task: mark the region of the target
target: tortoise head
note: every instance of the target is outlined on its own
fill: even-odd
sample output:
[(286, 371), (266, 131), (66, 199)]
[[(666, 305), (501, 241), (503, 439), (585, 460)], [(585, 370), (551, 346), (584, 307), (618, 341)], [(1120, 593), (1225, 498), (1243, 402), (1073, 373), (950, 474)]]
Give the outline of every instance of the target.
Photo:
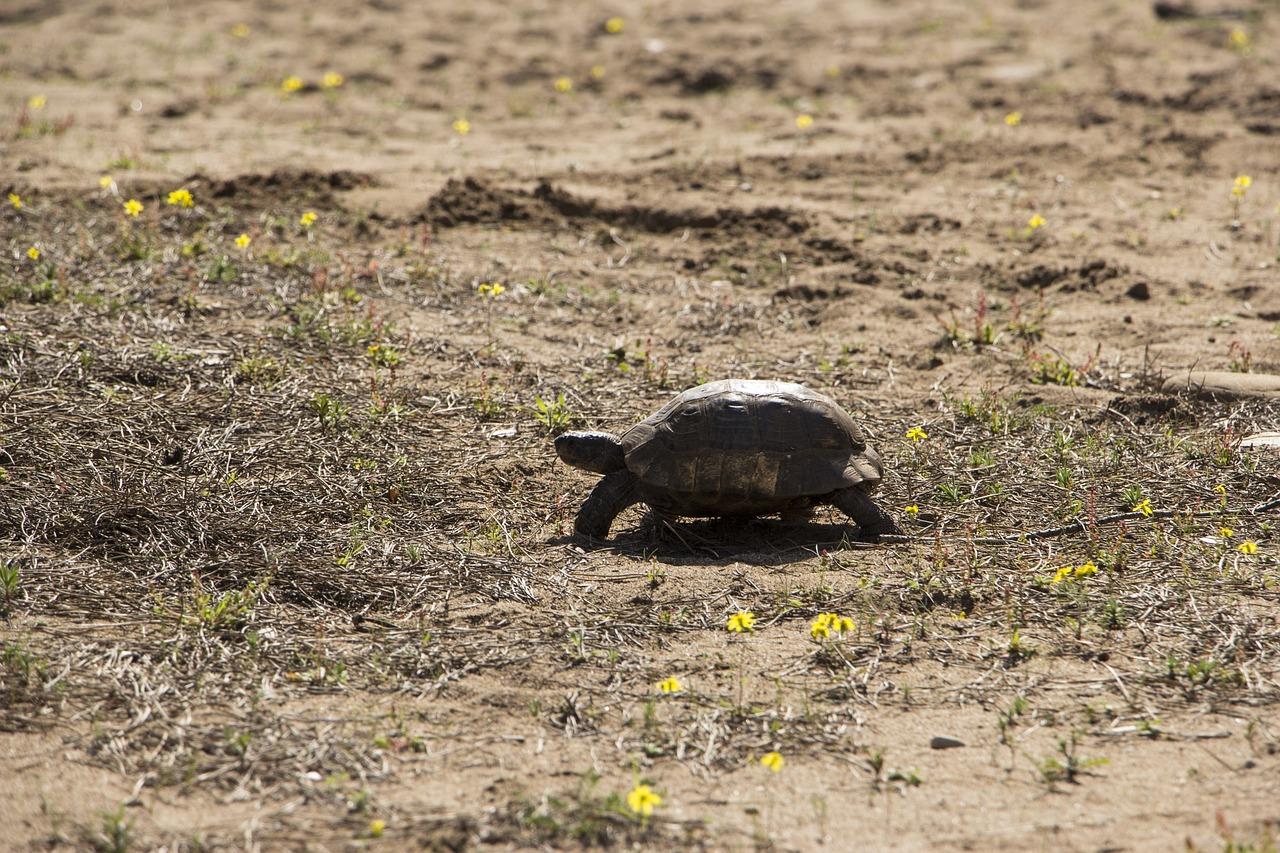
[(625, 469), (624, 447), (616, 436), (604, 432), (580, 431), (561, 434), (555, 440), (555, 449), (562, 460), (571, 466), (597, 473), (605, 474)]

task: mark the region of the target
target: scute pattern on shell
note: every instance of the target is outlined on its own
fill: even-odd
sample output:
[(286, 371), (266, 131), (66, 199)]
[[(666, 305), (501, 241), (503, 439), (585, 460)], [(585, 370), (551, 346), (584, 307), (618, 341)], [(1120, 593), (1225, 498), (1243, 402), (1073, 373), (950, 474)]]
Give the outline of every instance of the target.
[(878, 456), (868, 447), (864, 433), (833, 399), (797, 384), (749, 380), (723, 380), (687, 390), (622, 436), (627, 466), (646, 486), (708, 497), (769, 499), (821, 495), (859, 484), (869, 491), (881, 480), (882, 468)]

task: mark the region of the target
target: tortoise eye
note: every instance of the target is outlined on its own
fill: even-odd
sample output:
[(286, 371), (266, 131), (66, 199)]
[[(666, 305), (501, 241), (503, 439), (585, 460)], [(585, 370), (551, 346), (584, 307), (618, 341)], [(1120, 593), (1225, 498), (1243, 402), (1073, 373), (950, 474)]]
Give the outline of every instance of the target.
[(694, 417), (698, 415), (698, 410), (694, 407), (691, 406), (684, 409), (680, 413), (682, 417)]

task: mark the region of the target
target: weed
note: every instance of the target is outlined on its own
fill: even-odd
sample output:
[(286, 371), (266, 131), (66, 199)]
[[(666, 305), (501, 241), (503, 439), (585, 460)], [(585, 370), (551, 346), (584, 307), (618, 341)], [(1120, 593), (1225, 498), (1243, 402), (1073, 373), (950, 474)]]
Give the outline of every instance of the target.
[(255, 608), (269, 583), (269, 577), (248, 583), (243, 589), (229, 591), (218, 595), (204, 592), (197, 579), (192, 602), (193, 606), (185, 621), (189, 623), (209, 630), (233, 632), (244, 627), (253, 616)]
[(1044, 758), (1038, 763), (1037, 767), (1041, 780), (1051, 788), (1058, 782), (1065, 782), (1076, 785), (1080, 776), (1085, 774), (1092, 768), (1108, 764), (1108, 759), (1100, 757), (1084, 758), (1078, 754), (1080, 732), (1072, 732), (1069, 738), (1058, 739), (1057, 755)]
[(15, 559), (1, 559), (0, 564), (0, 590), (4, 597), (4, 605), (3, 612), (6, 616), (11, 612), (11, 608), (20, 588), (20, 568), (19, 561)]
[(348, 410), (347, 406), (327, 393), (321, 392), (314, 395), (309, 402), (309, 407), (319, 420), (322, 427), (326, 429), (338, 429), (346, 423), (348, 415)]
[(534, 419), (550, 433), (560, 432), (567, 428), (576, 420), (576, 416), (571, 412), (563, 392), (559, 392), (555, 399), (549, 402), (539, 395), (535, 397), (535, 403), (533, 413)]

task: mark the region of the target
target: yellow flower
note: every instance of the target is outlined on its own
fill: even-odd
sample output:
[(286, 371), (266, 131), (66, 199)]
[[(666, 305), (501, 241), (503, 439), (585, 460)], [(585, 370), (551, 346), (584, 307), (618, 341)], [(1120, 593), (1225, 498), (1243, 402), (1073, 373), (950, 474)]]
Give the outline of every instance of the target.
[(1053, 577), (1050, 582), (1051, 585), (1058, 585), (1072, 576), (1075, 568), (1071, 566), (1064, 566), (1057, 569)]
[(1257, 543), (1252, 540), (1246, 540), (1236, 547), (1240, 553), (1247, 555), (1257, 554), (1258, 548)]
[(590, 70), (590, 76), (595, 80), (601, 80), (604, 78), (606, 71), (605, 67), (601, 65), (593, 65)]
[(671, 676), (659, 683), (659, 688), (663, 694), (669, 694), (679, 692), (684, 688), (681, 683), (675, 676)]
[(1029, 218), (1027, 225), (1030, 230), (1034, 232), (1047, 224), (1047, 220), (1039, 213), (1035, 213)]
[(8, 193), (8, 200), (14, 209), (21, 209), (24, 205), (22, 198), (16, 193)]
[(905, 436), (907, 438), (914, 442), (919, 442), (928, 438), (927, 434), (920, 426), (914, 426), (906, 431)]
[(605, 31), (610, 34), (617, 34), (623, 31), (625, 24), (624, 20), (620, 17), (610, 17), (604, 24)]
[(470, 122), (464, 118), (457, 118), (452, 124), (453, 130), (460, 136), (465, 136), (471, 131), (472, 127)]
[(1238, 175), (1234, 180), (1233, 187), (1231, 194), (1233, 198), (1240, 199), (1244, 197), (1252, 183), (1252, 178), (1248, 175)]
[(27, 106), (32, 110), (38, 110), (43, 109), (47, 102), (45, 95), (31, 95), (27, 101)]
[(563, 76), (556, 79), (554, 83), (555, 90), (560, 93), (569, 93), (573, 88), (573, 82), (571, 78)]
[(282, 80), (280, 87), (283, 93), (288, 94), (294, 93), (303, 88), (304, 84), (301, 78), (294, 75), (290, 75)]
[(231, 28), (230, 33), (237, 38), (246, 38), (250, 35), (251, 31), (250, 27), (243, 23), (237, 23)]
[(345, 80), (342, 74), (331, 71), (324, 74), (321, 83), (322, 87), (326, 89), (332, 89), (340, 87), (344, 84)]
[(1225, 526), (1221, 526), (1219, 530), (1220, 537), (1224, 539), (1229, 539), (1233, 537), (1234, 533), (1233, 529)]
[(1022, 113), (1018, 111), (1014, 111), (1007, 114), (1004, 118), (1004, 123), (1008, 126), (1012, 127), (1017, 126), (1022, 122)]
[(649, 817), (657, 806), (661, 805), (663, 799), (647, 785), (639, 784), (627, 795), (627, 806), (637, 814), (643, 817)]
[(39, 259), (41, 256), (41, 252), (39, 248), (33, 245), (28, 249), (26, 253), (29, 258), (34, 261)]
[(1076, 578), (1085, 578), (1097, 574), (1098, 568), (1091, 560), (1084, 564), (1075, 568), (1073, 573)]
[(810, 629), (811, 638), (816, 640), (829, 638), (831, 633), (831, 626), (829, 622), (826, 618), (827, 614), (821, 614), (812, 621)]
[(1149, 517), (1153, 515), (1154, 510), (1149, 499), (1144, 498), (1132, 507), (1132, 511), (1141, 513), (1144, 516)]
[(313, 211), (305, 211), (299, 218), (299, 223), (302, 227), (307, 228), (311, 227), (317, 220), (317, 214)]
[(1169, 209), (1166, 214), (1167, 218), (1173, 221), (1176, 221), (1182, 217), (1185, 213), (1184, 208), (1180, 206), (1176, 206)]
[(386, 826), (386, 822), (381, 819), (372, 819), (369, 824), (369, 835), (373, 838), (379, 838), (385, 830)]
[(249, 235), (242, 233), (234, 241), (238, 249), (245, 250), (248, 248), (251, 242)]
[(144, 205), (137, 200), (131, 198), (123, 204), (124, 213), (132, 218), (136, 218), (144, 209)]
[(912, 516), (917, 516), (920, 510), (917, 504), (912, 504), (905, 507), (905, 512)]
[(833, 628), (842, 634), (854, 630), (855, 624), (851, 618), (831, 614), (832, 618), (830, 623)]
[(762, 756), (759, 760), (760, 764), (775, 773), (780, 772), (784, 764), (784, 758), (778, 751), (772, 751)]
[(103, 174), (98, 181), (100, 188), (106, 190), (110, 190), (115, 183), (112, 176)]
[(800, 130), (806, 130), (813, 126), (814, 120), (812, 116), (808, 114), (801, 114), (795, 117), (795, 125)]
[(185, 208), (190, 208), (194, 206), (194, 200), (192, 195), (186, 188), (181, 188), (170, 192), (167, 197), (167, 203), (171, 206), (175, 206)]
[(1214, 486), (1214, 491), (1220, 495), (1225, 498), (1227, 491), (1225, 484), (1220, 483)]
[(752, 632), (756, 619), (753, 613), (749, 611), (739, 611), (729, 617), (726, 624), (727, 630), (734, 633)]
[(486, 283), (480, 284), (477, 288), (478, 294), (482, 297), (488, 297), (492, 299), (496, 299), (502, 295), (506, 290), (505, 286), (499, 283)]
[(1239, 50), (1246, 50), (1250, 44), (1250, 38), (1247, 32), (1241, 28), (1235, 28), (1230, 32), (1229, 39), (1232, 47)]

